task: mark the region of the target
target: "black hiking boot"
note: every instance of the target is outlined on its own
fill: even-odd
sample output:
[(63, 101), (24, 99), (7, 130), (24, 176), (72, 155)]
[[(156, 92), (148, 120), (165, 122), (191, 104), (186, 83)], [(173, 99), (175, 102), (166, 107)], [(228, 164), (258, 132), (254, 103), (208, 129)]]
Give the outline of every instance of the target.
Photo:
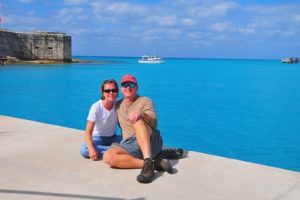
[(159, 158), (164, 159), (178, 159), (182, 158), (183, 154), (183, 152), (184, 152), (182, 148), (179, 148), (175, 149), (163, 149), (159, 155), (158, 156)]
[(154, 159), (153, 164), (154, 162), (154, 169), (158, 171), (165, 171), (171, 174), (172, 172), (173, 174), (173, 170), (172, 166), (168, 160), (162, 159), (158, 157), (159, 158)]
[(144, 158), (144, 165), (141, 172), (140, 173), (137, 177), (137, 181), (139, 181), (141, 183), (149, 183), (153, 181), (154, 177), (154, 168), (152, 160), (150, 158), (146, 158), (145, 160)]

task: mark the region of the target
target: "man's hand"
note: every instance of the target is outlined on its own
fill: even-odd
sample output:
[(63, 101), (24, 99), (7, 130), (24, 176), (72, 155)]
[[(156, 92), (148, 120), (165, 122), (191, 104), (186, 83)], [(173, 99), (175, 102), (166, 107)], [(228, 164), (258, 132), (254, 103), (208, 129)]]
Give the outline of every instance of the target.
[(132, 124), (136, 123), (138, 120), (142, 118), (144, 114), (140, 110), (136, 110), (132, 112), (128, 115), (127, 120), (128, 121)]

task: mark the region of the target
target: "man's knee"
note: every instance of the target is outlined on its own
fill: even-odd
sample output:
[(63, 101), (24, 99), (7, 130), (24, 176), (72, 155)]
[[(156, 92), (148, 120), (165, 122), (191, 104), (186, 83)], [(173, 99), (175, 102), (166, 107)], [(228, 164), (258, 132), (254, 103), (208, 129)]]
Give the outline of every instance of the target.
[(138, 120), (134, 123), (133, 124), (134, 129), (136, 127), (142, 126), (146, 126), (147, 125), (143, 119), (140, 119)]
[(134, 122), (133, 127), (135, 131), (135, 133), (139, 133), (139, 131), (143, 129), (146, 130), (147, 130), (148, 134), (150, 135), (152, 133), (152, 129), (150, 127), (144, 120), (141, 119), (139, 120), (135, 123)]
[(126, 151), (118, 147), (113, 147), (106, 151), (103, 155), (103, 161), (107, 164), (112, 167), (116, 167), (118, 163), (119, 159), (119, 157), (121, 154), (125, 154), (126, 152)]
[(110, 149), (106, 151), (103, 155), (103, 159), (104, 163), (108, 164), (108, 165), (112, 166), (113, 161), (114, 157), (114, 155), (112, 149)]

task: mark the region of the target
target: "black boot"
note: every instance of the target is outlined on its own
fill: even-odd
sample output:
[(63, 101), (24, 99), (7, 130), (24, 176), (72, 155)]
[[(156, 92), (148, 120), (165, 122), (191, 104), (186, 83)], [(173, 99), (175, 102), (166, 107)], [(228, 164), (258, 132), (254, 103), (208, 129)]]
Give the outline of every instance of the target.
[(144, 165), (141, 172), (140, 173), (137, 177), (137, 181), (139, 181), (141, 183), (149, 183), (153, 181), (154, 177), (154, 168), (152, 160), (150, 158), (146, 158), (145, 160), (144, 158)]
[(183, 154), (183, 152), (184, 152), (182, 148), (178, 148), (176, 149), (166, 149), (162, 150), (160, 154), (158, 156), (159, 158), (164, 159), (178, 159), (182, 158)]
[(166, 171), (171, 174), (172, 172), (173, 174), (173, 169), (169, 161), (164, 159), (162, 159), (158, 157), (156, 159), (155, 158), (153, 162), (154, 164), (154, 169), (158, 171)]

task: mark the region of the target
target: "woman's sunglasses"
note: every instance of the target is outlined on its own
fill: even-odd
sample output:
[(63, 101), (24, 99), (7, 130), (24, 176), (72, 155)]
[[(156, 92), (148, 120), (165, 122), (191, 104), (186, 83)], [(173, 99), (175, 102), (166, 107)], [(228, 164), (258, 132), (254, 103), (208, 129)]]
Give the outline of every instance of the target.
[(111, 92), (115, 93), (119, 90), (115, 89), (106, 89), (102, 91), (105, 93), (110, 93)]

